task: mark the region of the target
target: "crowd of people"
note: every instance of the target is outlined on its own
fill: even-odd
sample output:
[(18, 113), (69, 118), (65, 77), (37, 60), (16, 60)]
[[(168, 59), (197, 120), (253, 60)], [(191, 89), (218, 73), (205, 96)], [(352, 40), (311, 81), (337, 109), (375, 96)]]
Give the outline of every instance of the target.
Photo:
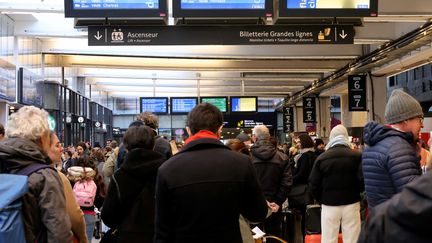
[[(22, 216), (26, 242), (91, 242), (95, 228), (96, 214), (100, 210), (102, 220), (110, 229), (103, 237), (102, 242), (198, 242), (222, 242), (227, 243), (254, 242), (251, 228), (257, 225), (270, 235), (284, 237), (284, 207), (301, 214), (302, 228), (297, 233), (303, 238), (307, 205), (321, 204), (321, 242), (336, 243), (341, 229), (344, 243), (365, 242), (430, 242), (432, 238), (428, 230), (428, 221), (432, 215), (432, 174), (421, 168), (432, 161), (427, 145), (421, 150), (419, 134), (423, 124), (423, 113), (418, 101), (402, 91), (395, 90), (387, 102), (385, 113), (387, 124), (369, 123), (365, 126), (365, 147), (360, 151), (352, 147), (346, 127), (338, 125), (331, 130), (327, 143), (318, 138), (314, 140), (304, 132), (294, 138), (291, 145), (280, 146), (265, 125), (254, 126), (251, 135), (243, 133), (223, 144), (220, 140), (224, 117), (215, 106), (205, 103), (197, 105), (187, 116), (186, 127), (189, 137), (179, 150), (157, 134), (158, 122), (156, 115), (147, 112), (140, 114), (127, 130), (120, 145), (114, 140), (107, 141), (105, 146), (83, 142), (64, 148), (56, 134), (49, 129), (47, 111), (27, 105), (11, 115), (6, 127), (0, 126), (0, 173), (17, 174), (30, 165), (43, 165), (28, 175), (28, 191), (22, 198)], [(362, 229), (360, 211), (363, 204), (362, 192), (365, 192), (369, 214)], [(274, 238), (266, 242), (277, 242)]]

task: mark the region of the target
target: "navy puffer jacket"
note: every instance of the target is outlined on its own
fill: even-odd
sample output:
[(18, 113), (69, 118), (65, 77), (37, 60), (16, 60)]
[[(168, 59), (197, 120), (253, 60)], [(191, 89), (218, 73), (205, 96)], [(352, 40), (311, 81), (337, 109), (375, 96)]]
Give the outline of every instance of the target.
[(367, 146), (362, 155), (363, 170), (366, 193), (370, 209), (381, 203), (389, 199), (395, 194), (401, 191), (406, 184), (415, 179), (421, 175), (421, 170), (418, 157), (417, 157), (412, 134), (398, 131), (390, 127), (379, 124), (375, 122), (370, 122), (365, 126), (364, 135), (365, 142)]

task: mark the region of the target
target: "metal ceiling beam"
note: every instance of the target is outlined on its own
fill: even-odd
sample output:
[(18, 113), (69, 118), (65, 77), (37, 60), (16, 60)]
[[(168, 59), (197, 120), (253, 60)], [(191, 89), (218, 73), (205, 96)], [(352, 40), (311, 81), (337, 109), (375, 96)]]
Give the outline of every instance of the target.
[(401, 37), (382, 46), (378, 49), (354, 61), (335, 72), (330, 76), (310, 85), (303, 90), (294, 94), (285, 104), (288, 105), (293, 105), (301, 99), (302, 97), (316, 94), (325, 89), (333, 87), (342, 82), (346, 81), (348, 75), (362, 73), (370, 71), (372, 68), (382, 66), (382, 65), (400, 57), (432, 41), (432, 20), (424, 25), (412, 31)]

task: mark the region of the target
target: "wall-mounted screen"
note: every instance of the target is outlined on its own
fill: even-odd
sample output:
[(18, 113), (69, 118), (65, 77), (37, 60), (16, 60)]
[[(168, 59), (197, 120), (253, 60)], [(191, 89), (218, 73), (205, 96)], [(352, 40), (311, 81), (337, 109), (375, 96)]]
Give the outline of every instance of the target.
[(24, 68), (20, 68), (18, 73), (19, 95), (19, 103), (27, 105), (32, 105), (40, 107), (43, 107), (43, 78), (40, 76)]
[(87, 18), (114, 17), (139, 17), (143, 18), (150, 17), (166, 17), (167, 9), (166, 0), (65, 0), (65, 17), (83, 17)]
[(376, 17), (378, 9), (378, 0), (279, 0), (279, 16), (282, 17)]
[(257, 112), (257, 97), (230, 97), (230, 102), (231, 112)]
[(206, 1), (198, 0), (173, 0), (173, 17), (231, 17), (235, 18), (248, 17), (269, 17), (273, 16), (273, 1), (267, 0), (204, 0)]
[(14, 102), (16, 99), (16, 71), (15, 66), (11, 67), (0, 67), (0, 98), (2, 98), (6, 100)]
[(140, 100), (140, 112), (144, 112), (146, 111), (151, 112), (157, 114), (167, 114), (168, 112), (168, 98), (166, 97), (141, 97)]
[(221, 112), (227, 112), (228, 108), (227, 110), (228, 105), (227, 104), (228, 98), (226, 97), (201, 97), (201, 103), (208, 103), (212, 104), (218, 108)]
[(197, 97), (171, 97), (170, 101), (171, 109), (171, 114), (186, 114), (192, 110), (198, 103), (198, 101)]

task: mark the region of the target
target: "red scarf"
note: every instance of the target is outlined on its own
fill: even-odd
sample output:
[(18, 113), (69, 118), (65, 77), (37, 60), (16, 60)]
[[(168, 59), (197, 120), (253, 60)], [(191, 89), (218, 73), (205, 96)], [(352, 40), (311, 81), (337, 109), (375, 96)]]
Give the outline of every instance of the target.
[(186, 140), (184, 145), (188, 144), (189, 142), (194, 141), (198, 139), (205, 138), (210, 138), (214, 139), (219, 140), (219, 137), (214, 133), (208, 130), (200, 130), (199, 132), (191, 136)]

